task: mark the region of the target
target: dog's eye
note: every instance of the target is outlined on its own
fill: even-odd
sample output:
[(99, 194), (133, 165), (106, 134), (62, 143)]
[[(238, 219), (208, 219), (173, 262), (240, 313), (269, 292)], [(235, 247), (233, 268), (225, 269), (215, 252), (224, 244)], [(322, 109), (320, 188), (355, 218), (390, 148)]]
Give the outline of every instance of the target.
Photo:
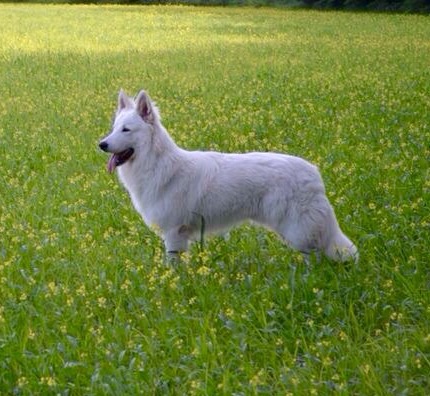
[(125, 126), (122, 130), (122, 132), (130, 132), (130, 129), (126, 127)]

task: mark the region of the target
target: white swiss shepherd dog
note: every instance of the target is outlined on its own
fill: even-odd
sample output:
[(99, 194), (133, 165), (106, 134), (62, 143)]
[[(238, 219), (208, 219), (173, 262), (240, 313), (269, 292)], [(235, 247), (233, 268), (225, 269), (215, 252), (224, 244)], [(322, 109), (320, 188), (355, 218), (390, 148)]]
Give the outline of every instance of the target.
[(118, 167), (119, 179), (128, 191), (135, 207), (147, 225), (157, 231), (163, 239), (168, 256), (176, 258), (179, 253), (187, 250), (189, 242), (198, 238), (202, 230), (211, 233), (221, 232), (238, 223), (248, 220), (258, 223), (278, 233), (286, 244), (304, 254), (306, 259), (311, 252), (323, 253), (331, 259), (342, 262), (359, 260), (357, 248), (340, 229), (333, 210), (326, 196), (323, 182), (317, 167), (299, 157), (274, 153), (257, 152), (242, 154), (231, 154), (206, 151), (187, 151), (177, 146), (161, 123), (158, 109), (144, 90), (140, 91), (134, 101), (121, 90), (118, 99), (118, 105), (111, 133), (100, 141), (99, 148), (112, 154), (108, 162), (108, 171), (112, 172)]

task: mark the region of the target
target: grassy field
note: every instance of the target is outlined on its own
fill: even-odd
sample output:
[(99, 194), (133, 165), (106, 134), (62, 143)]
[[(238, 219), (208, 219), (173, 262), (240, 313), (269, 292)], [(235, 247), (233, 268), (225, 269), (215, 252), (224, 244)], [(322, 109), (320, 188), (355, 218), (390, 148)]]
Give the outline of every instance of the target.
[[(0, 333), (0, 394), (39, 395), (428, 395), (430, 391), (430, 171), (430, 25), (426, 16), (416, 16), (228, 8), (0, 5)], [(98, 140), (107, 133), (120, 86), (132, 94), (145, 87), (159, 105), (165, 126), (180, 145), (189, 149), (214, 149), (228, 151), (280, 151), (304, 157), (319, 165), (341, 226), (360, 248), (360, 265), (341, 266), (324, 260), (307, 270), (300, 255), (285, 248), (272, 233), (245, 225), (231, 232), (229, 239), (209, 239), (203, 252), (195, 246), (179, 266), (164, 265), (162, 242), (144, 226), (116, 178), (106, 172), (107, 156), (97, 149)]]

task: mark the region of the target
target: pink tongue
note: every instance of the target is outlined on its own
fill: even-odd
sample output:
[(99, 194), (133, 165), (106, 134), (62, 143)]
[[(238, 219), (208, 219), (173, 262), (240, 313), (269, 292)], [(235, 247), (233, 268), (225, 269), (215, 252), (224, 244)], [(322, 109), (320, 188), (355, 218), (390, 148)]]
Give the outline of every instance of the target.
[(107, 164), (107, 169), (109, 173), (111, 173), (115, 170), (116, 166), (116, 161), (117, 157), (116, 154), (112, 154)]

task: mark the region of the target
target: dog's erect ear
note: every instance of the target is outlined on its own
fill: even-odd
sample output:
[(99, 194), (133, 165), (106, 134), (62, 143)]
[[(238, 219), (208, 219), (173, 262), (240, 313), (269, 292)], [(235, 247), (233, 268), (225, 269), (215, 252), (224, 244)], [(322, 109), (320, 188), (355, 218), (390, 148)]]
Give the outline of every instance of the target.
[(145, 91), (141, 90), (137, 96), (136, 99), (136, 108), (138, 113), (142, 118), (145, 122), (152, 124), (154, 123), (154, 111), (151, 100)]
[(123, 90), (122, 89), (119, 91), (118, 100), (118, 111), (120, 111), (126, 108), (130, 108), (133, 107), (133, 103), (131, 99), (127, 96)]

